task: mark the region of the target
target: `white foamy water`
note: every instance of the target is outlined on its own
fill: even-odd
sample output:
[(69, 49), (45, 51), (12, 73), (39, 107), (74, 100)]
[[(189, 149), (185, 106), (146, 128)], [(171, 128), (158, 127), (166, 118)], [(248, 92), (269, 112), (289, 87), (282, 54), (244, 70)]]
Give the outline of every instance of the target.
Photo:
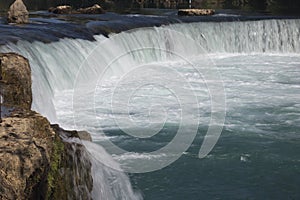
[[(211, 95), (208, 89), (209, 84), (222, 84), (225, 90), (212, 94), (221, 97), (223, 92), (226, 96), (226, 118), (224, 129), (233, 134), (255, 134), (261, 136), (275, 138), (299, 138), (300, 88), (300, 38), (300, 20), (263, 20), (265, 21), (178, 24), (156, 28), (143, 29), (121, 33), (106, 40), (103, 36), (97, 36), (95, 42), (65, 39), (49, 44), (36, 42), (32, 44), (23, 41), (1, 47), (1, 51), (14, 51), (22, 54), (29, 59), (32, 68), (33, 80), (33, 108), (49, 118), (53, 122), (58, 122), (63, 128), (88, 130), (92, 135), (95, 142), (103, 144), (108, 153), (113, 153), (105, 141), (109, 139), (122, 146), (131, 149), (131, 153), (115, 154), (114, 157), (122, 167), (137, 160), (165, 159), (164, 154), (158, 154), (157, 157), (135, 151), (161, 147), (169, 142), (163, 137), (169, 133), (162, 131), (161, 138), (145, 144), (128, 135), (119, 133), (121, 128), (126, 132), (133, 133), (145, 138), (153, 135), (165, 127), (175, 127), (179, 124), (184, 124), (187, 136), (199, 127), (206, 126), (210, 123), (212, 108)], [(124, 189), (128, 179), (124, 174), (114, 175), (114, 172), (104, 172), (112, 177), (121, 176), (114, 180), (123, 186), (109, 192), (100, 191), (101, 186), (97, 185), (99, 191), (95, 194), (99, 199), (116, 194), (123, 194), (125, 199), (139, 198), (133, 192), (126, 196)], [(213, 79), (206, 80), (201, 72), (220, 73)], [(94, 145), (86, 146), (97, 158), (102, 151), (97, 152)], [(94, 173), (94, 179), (103, 181), (103, 172)], [(214, 106), (216, 113), (225, 108), (220, 103)], [(111, 156), (106, 156), (101, 162), (111, 162)], [(290, 125), (294, 128), (285, 131)], [(99, 166), (94, 163), (94, 170)]]
[[(220, 73), (221, 73), (226, 95), (226, 108), (227, 116), (226, 118), (225, 129), (233, 132), (237, 132), (245, 130), (257, 134), (266, 135), (272, 137), (278, 137), (299, 138), (298, 131), (290, 132), (286, 134), (283, 132), (270, 132), (266, 128), (270, 126), (278, 126), (282, 123), (288, 125), (298, 126), (300, 113), (299, 107), (300, 98), (299, 94), (300, 90), (300, 80), (299, 76), (300, 58), (294, 54), (251, 54), (247, 55), (243, 54), (214, 54), (210, 56), (217, 66)], [(139, 125), (144, 127), (137, 131), (145, 131), (149, 122), (149, 117), (155, 117), (163, 115), (167, 109), (166, 125), (175, 125), (180, 123), (180, 106), (176, 100), (176, 96), (170, 95), (169, 91), (163, 89), (152, 85), (139, 90), (131, 97), (132, 105), (117, 101), (116, 105), (128, 107), (128, 112), (123, 112), (123, 109), (116, 111), (112, 114), (110, 107), (111, 96), (114, 88), (108, 85), (114, 86), (115, 79), (111, 83), (107, 83), (106, 87), (101, 90), (97, 91), (95, 98), (97, 100), (94, 107), (87, 111), (82, 113), (82, 121), (76, 124), (80, 129), (87, 129), (91, 132), (95, 141), (102, 142), (105, 138), (115, 141), (124, 141), (120, 143), (126, 143), (127, 135), (113, 136), (104, 134), (103, 130), (112, 131), (121, 129), (125, 130), (130, 129), (130, 124), (121, 124), (116, 123), (116, 119), (121, 120), (126, 118), (129, 112), (133, 121)], [(208, 125), (210, 114), (210, 102), (207, 89), (202, 79), (199, 79), (198, 74), (188, 66), (180, 64), (177, 67), (172, 64), (192, 85), (192, 89), (197, 97), (199, 104), (199, 114), (194, 115), (195, 107), (190, 107), (189, 111), (192, 116), (199, 118), (199, 125), (202, 126)], [(70, 100), (64, 94), (55, 96), (59, 102), (58, 107), (60, 120), (64, 124), (70, 124), (73, 119), (72, 113), (68, 113), (66, 108)], [(133, 152), (133, 154), (126, 154), (114, 157), (124, 165), (131, 160), (152, 158), (146, 154), (138, 154)], [(126, 85), (118, 85), (125, 90), (118, 91), (121, 96), (134, 89), (142, 83), (135, 80)], [(177, 88), (182, 86), (181, 80), (177, 80)], [(151, 125), (154, 126), (159, 122), (152, 121)], [(154, 109), (149, 111), (149, 104)], [(93, 119), (97, 117), (97, 125)], [(163, 63), (164, 66), (169, 63)]]

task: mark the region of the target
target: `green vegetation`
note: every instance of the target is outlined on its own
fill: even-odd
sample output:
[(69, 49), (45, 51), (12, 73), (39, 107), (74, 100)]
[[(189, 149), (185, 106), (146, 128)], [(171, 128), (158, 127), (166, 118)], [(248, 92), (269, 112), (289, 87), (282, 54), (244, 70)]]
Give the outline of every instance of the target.
[[(222, 8), (231, 9), (238, 9), (250, 11), (254, 11), (267, 12), (274, 14), (295, 14), (299, 15), (300, 5), (300, 1), (288, 0), (222, 0)], [(206, 1), (210, 2), (209, 0)]]
[[(192, 0), (194, 6), (204, 8), (229, 9), (236, 9), (248, 11), (258, 12), (268, 12), (274, 14), (280, 14), (299, 15), (300, 5), (300, 1), (288, 0)], [(85, 7), (91, 6), (96, 3), (101, 5), (105, 9), (121, 11), (124, 11), (132, 7), (139, 7), (139, 4), (135, 3), (133, 4), (134, 0), (23, 0), (29, 11), (30, 10), (46, 10), (50, 7), (67, 4), (73, 6), (74, 8)], [(14, 3), (14, 0), (9, 0), (5, 1), (0, 1), (0, 12), (8, 9), (10, 4)], [(144, 4), (154, 8), (157, 4), (160, 8), (164, 8), (163, 0), (159, 0), (159, 4), (154, 3), (156, 0), (145, 0), (146, 4)], [(177, 0), (178, 6), (183, 7), (188, 7), (188, 0)]]
[[(103, 0), (23, 0), (24, 3), (28, 9), (29, 10), (48, 10), (48, 8), (53, 7), (60, 5), (70, 5), (75, 8), (86, 7), (91, 6), (97, 3), (106, 9), (109, 9), (109, 3), (106, 3), (109, 1)], [(9, 6), (16, 0), (8, 0), (4, 1), (0, 1), (0, 11), (8, 10)]]
[[(61, 162), (63, 153), (61, 152), (64, 152), (64, 145), (60, 138), (57, 137), (60, 137), (56, 135), (55, 137), (56, 137), (54, 142), (53, 151), (51, 157), (50, 169), (49, 170), (47, 180), (47, 192), (46, 199), (52, 199), (56, 196), (58, 192), (63, 192), (64, 188), (64, 187), (61, 183), (61, 179), (60, 177), (59, 170), (61, 167)], [(62, 194), (58, 194), (59, 196), (63, 196)]]

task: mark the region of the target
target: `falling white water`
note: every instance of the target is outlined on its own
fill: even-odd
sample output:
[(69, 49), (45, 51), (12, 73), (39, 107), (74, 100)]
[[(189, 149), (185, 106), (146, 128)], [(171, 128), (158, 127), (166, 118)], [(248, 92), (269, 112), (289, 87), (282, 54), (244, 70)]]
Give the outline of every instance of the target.
[[(83, 158), (79, 159), (83, 162), (87, 160), (91, 161), (92, 166), (91, 171), (93, 179), (93, 188), (91, 194), (91, 198), (97, 200), (109, 200), (113, 199), (118, 200), (140, 200), (143, 198), (139, 192), (135, 192), (132, 187), (130, 181), (128, 177), (122, 170), (118, 163), (107, 153), (103, 147), (94, 143), (76, 138), (64, 138), (65, 142), (73, 143), (82, 144), (88, 149), (87, 152), (82, 152)], [(76, 186), (76, 180), (74, 184)], [(82, 186), (82, 188), (87, 189)], [(75, 156), (75, 149), (74, 154)]]
[[(194, 49), (195, 45), (189, 45), (180, 38), (173, 38), (168, 31), (170, 29), (183, 34), (186, 38), (190, 38), (195, 41), (209, 53), (260, 53), (264, 52), (273, 53), (300, 53), (300, 20), (263, 20), (261, 21), (239, 22), (224, 22), (220, 23), (212, 22), (202, 22), (186, 24), (175, 24), (156, 28), (138, 29), (139, 30), (120, 33), (116, 40), (105, 43), (111, 46), (103, 46), (99, 55), (99, 60), (95, 61), (104, 66), (113, 60), (123, 52), (127, 52), (142, 46), (146, 46), (158, 49), (169, 49), (176, 48), (181, 54), (181, 56), (191, 57), (204, 52)], [(102, 36), (96, 36), (96, 42), (92, 42), (78, 39), (61, 39), (61, 41), (48, 44), (37, 42), (20, 41), (16, 44), (10, 44), (0, 47), (0, 52), (16, 52), (21, 54), (29, 59), (32, 70), (33, 86), (33, 109), (48, 117), (51, 122), (57, 122), (55, 109), (53, 105), (53, 101), (54, 93), (73, 88), (75, 79), (81, 65), (88, 56), (100, 43), (106, 39)], [(173, 59), (167, 56), (167, 53), (155, 51), (147, 50), (141, 53), (132, 54), (132, 58), (125, 61), (128, 63), (116, 63), (119, 67), (119, 71), (129, 70), (125, 68), (139, 63), (146, 63)], [(95, 63), (95, 69), (88, 69), (85, 80), (89, 80), (88, 74), (100, 67)]]
[[(187, 58), (198, 56), (203, 52), (196, 48), (187, 41), (174, 37), (168, 30), (174, 30), (195, 41), (210, 54), (219, 54), (220, 62), (227, 61), (231, 59), (223, 54), (228, 53), (246, 53), (250, 54), (273, 53), (300, 54), (300, 20), (264, 20), (266, 21), (206, 23), (177, 24), (155, 28), (142, 29), (121, 33), (114, 39), (110, 39), (106, 45), (96, 49), (99, 56), (98, 60), (93, 60), (96, 64), (91, 66), (82, 77), (82, 82), (94, 81), (89, 78), (100, 69), (98, 63), (105, 67), (120, 54), (139, 48), (141, 45), (151, 47), (147, 50), (131, 53), (129, 57), (115, 63), (110, 76), (117, 76), (127, 71), (130, 66), (154, 62), (167, 62), (172, 66), (173, 58), (163, 51), (151, 51), (151, 48), (162, 49), (177, 49), (181, 55)], [(101, 36), (96, 36), (96, 41), (92, 42), (83, 40), (66, 39), (48, 44), (37, 42), (31, 43), (24, 41), (20, 41), (16, 44), (10, 44), (0, 47), (1, 52), (13, 51), (21, 54), (28, 58), (32, 69), (33, 83), (33, 103), (32, 108), (46, 116), (53, 122), (57, 122), (67, 128), (76, 128), (73, 123), (72, 98), (72, 90), (75, 84), (76, 76), (83, 62), (94, 49), (106, 39)], [(84, 143), (92, 155), (93, 169), (93, 177), (95, 181), (93, 192), (94, 199), (108, 199), (112, 197), (127, 199), (137, 199), (141, 197), (134, 193), (125, 174), (104, 167), (103, 163), (117, 167), (117, 163), (113, 162), (111, 156), (105, 153), (103, 149), (97, 145), (90, 143)], [(96, 136), (97, 124), (89, 125), (91, 109), (81, 113), (81, 128), (86, 128)], [(240, 93), (234, 81), (228, 90), (247, 97), (249, 92)], [(231, 78), (235, 77), (234, 72), (231, 77), (227, 77), (229, 85)], [(87, 93), (94, 92), (94, 88), (88, 88)], [(297, 97), (286, 96), (294, 101)], [(246, 89), (247, 85), (237, 85)], [(242, 63), (244, 58), (237, 57)], [(57, 118), (57, 113), (64, 118)], [(262, 94), (258, 99), (266, 97)], [(234, 98), (231, 98), (232, 104), (234, 104)], [(256, 60), (251, 57), (250, 61)], [(259, 87), (258, 83), (255, 88)], [(191, 79), (195, 78), (191, 75)], [(63, 116), (60, 112), (64, 112)]]
[(134, 192), (129, 179), (126, 175), (122, 170), (118, 163), (105, 151), (103, 147), (94, 143), (86, 141), (82, 141), (88, 150), (90, 154), (90, 159), (92, 163), (92, 170), (93, 182), (94, 186), (92, 191), (92, 195), (93, 199), (109, 200), (114, 199), (119, 200), (139, 200), (143, 198), (140, 193)]

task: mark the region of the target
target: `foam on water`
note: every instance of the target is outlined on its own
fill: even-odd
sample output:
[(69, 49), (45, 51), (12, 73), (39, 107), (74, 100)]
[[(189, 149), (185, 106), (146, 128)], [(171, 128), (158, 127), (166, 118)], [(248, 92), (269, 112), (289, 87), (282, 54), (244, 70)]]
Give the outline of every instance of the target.
[[(124, 74), (129, 73), (133, 66), (142, 66), (150, 63), (154, 68), (151, 78), (145, 74), (137, 74), (136, 79), (120, 84), (118, 94), (126, 96), (130, 88), (134, 90), (146, 81), (150, 82), (156, 75), (163, 74), (170, 79), (170, 70), (176, 70), (178, 76), (170, 87), (187, 89), (187, 93), (192, 92), (196, 97), (199, 103), (196, 107), (190, 102), (186, 102), (190, 114), (185, 126), (193, 125), (195, 118), (199, 120), (200, 128), (207, 125), (210, 119), (211, 105), (209, 93), (203, 78), (194, 70), (203, 67), (202, 64), (211, 59), (222, 76), (222, 80), (209, 80), (213, 82), (224, 82), (227, 105), (227, 114), (225, 126), (225, 131), (236, 136), (247, 135), (257, 135), (270, 138), (299, 138), (299, 134), (300, 92), (300, 73), (299, 69), (300, 61), (299, 57), (300, 49), (300, 20), (261, 20), (263, 21), (240, 22), (175, 24), (168, 26), (134, 30), (122, 33), (107, 39), (101, 36), (96, 36), (96, 41), (92, 42), (83, 40), (62, 39), (58, 42), (47, 44), (39, 42), (30, 43), (24, 41), (0, 47), (1, 52), (13, 51), (21, 54), (28, 58), (32, 69), (33, 83), (33, 109), (48, 117), (53, 123), (58, 122), (62, 127), (89, 130), (96, 141), (111, 139), (128, 148), (147, 146), (124, 135), (120, 136), (119, 128), (131, 128), (131, 124), (126, 124), (124, 107), (129, 103), (121, 101), (117, 102), (114, 112), (123, 125), (116, 124), (110, 108), (110, 98), (116, 84)], [(180, 105), (169, 91), (161, 87), (153, 86), (148, 84), (140, 93), (135, 93), (129, 112), (132, 118), (140, 125), (145, 127), (144, 131), (155, 127), (161, 121), (165, 122), (167, 128), (175, 127), (180, 121)], [(128, 178), (124, 173), (116, 173), (107, 169), (97, 172), (97, 168), (103, 168), (102, 164), (113, 162), (110, 155), (99, 158), (103, 151), (93, 144), (85, 144), (94, 157), (93, 166), (94, 178), (99, 184), (95, 184), (94, 197), (107, 199), (111, 196), (122, 195), (122, 199), (132, 199), (141, 198), (130, 189)], [(116, 160), (128, 162), (137, 159), (153, 159), (145, 153), (133, 151), (135, 153), (115, 156)], [(114, 177), (112, 183), (117, 185), (116, 189), (112, 191), (108, 189), (101, 190), (101, 183), (108, 176)], [(174, 137), (169, 132), (165, 131), (160, 139), (155, 139), (149, 144), (158, 146), (167, 143), (164, 139)], [(97, 87), (97, 78), (93, 77), (111, 63), (111, 68), (106, 71), (106, 75), (103, 79), (101, 87)], [(161, 49), (179, 52), (180, 56), (188, 60), (192, 60), (195, 64), (192, 68), (185, 60), (181, 60)], [(83, 87), (74, 93), (78, 83), (93, 83), (95, 87)], [(90, 58), (87, 66), (81, 66), (92, 52), (99, 56)], [(112, 63), (117, 56), (127, 55)], [(247, 159), (239, 154), (238, 158), (243, 160)], [(145, 48), (135, 52), (131, 51), (142, 47)], [(78, 72), (82, 73), (78, 80)], [(74, 113), (74, 105), (78, 108)], [(183, 80), (188, 80), (186, 85)]]
[[(184, 57), (192, 57), (199, 56), (203, 51), (198, 49), (194, 44), (190, 44), (189, 38), (195, 41), (209, 53), (255, 53), (264, 52), (278, 54), (285, 53), (298, 54), (300, 50), (299, 41), (300, 33), (299, 29), (300, 25), (300, 20), (264, 20), (260, 21), (242, 22), (204, 23), (176, 24), (155, 28), (140, 29), (135, 31), (120, 33), (118, 37), (113, 37), (110, 42), (106, 42), (102, 48), (98, 48), (99, 54), (99, 60), (95, 62), (94, 69), (87, 69), (86, 81), (89, 81), (89, 71), (97, 70), (97, 64), (101, 61), (101, 66), (105, 66), (123, 52), (127, 52), (142, 46), (145, 47), (163, 49), (175, 49)], [(64, 39), (60, 41), (47, 44), (39, 42), (30, 43), (25, 41), (20, 41), (16, 44), (10, 44), (0, 47), (2, 53), (11, 51), (20, 53), (29, 59), (32, 68), (33, 80), (33, 108), (49, 118), (52, 122), (56, 122), (56, 116), (55, 109), (52, 102), (54, 93), (73, 88), (75, 79), (82, 63), (88, 56), (105, 38), (102, 36), (96, 36), (96, 42), (92, 42), (84, 40)], [(174, 64), (174, 59), (169, 57), (167, 52), (146, 50), (138, 52), (120, 63), (116, 63), (118, 71), (114, 71), (115, 76), (127, 71), (129, 67), (139, 64), (153, 62), (172, 61)], [(169, 31), (170, 29), (183, 34), (184, 36), (172, 38), (173, 34)], [(185, 37), (185, 42), (181, 40)]]

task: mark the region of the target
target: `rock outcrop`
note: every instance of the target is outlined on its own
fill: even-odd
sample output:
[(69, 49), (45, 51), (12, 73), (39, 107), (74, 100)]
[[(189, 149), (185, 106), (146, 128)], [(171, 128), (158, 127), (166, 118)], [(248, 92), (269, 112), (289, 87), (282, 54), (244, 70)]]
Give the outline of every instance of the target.
[(71, 14), (72, 10), (72, 7), (67, 5), (61, 5), (63, 6), (52, 7), (48, 9), (48, 11), (56, 14)]
[(101, 7), (97, 4), (93, 5), (92, 7), (82, 8), (78, 9), (77, 12), (79, 12), (81, 14), (102, 14), (106, 12), (101, 8), (103, 7)]
[(46, 199), (58, 199), (62, 200), (85, 199), (89, 200), (92, 199), (91, 195), (91, 191), (93, 187), (93, 181), (91, 173), (91, 164), (88, 153), (84, 146), (80, 142), (79, 136), (77, 131), (67, 131), (61, 128), (57, 125), (51, 125), (52, 129), (60, 137), (55, 142), (54, 151), (52, 154), (52, 159), (50, 163), (50, 169), (48, 172), (47, 180), (47, 184)]
[(13, 53), (1, 54), (0, 52), (0, 56), (2, 71), (2, 84), (1, 91), (3, 98), (3, 104), (8, 107), (16, 107), (25, 109), (30, 110), (32, 102), (32, 98), (31, 83), (32, 85), (31, 76), (31, 71), (28, 60), (22, 56)]
[(9, 23), (16, 23), (21, 24), (28, 23), (29, 21), (29, 12), (28, 12), (26, 7), (22, 0), (16, 0), (10, 7), (8, 12), (8, 16), (7, 19)]
[(54, 142), (58, 139), (55, 133), (51, 128), (49, 122), (45, 118), (34, 112), (30, 111), (16, 111), (11, 117), (5, 118), (3, 120), (0, 127), (0, 145), (1, 149), (0, 154), (0, 199), (29, 199), (33, 197), (38, 197), (42, 198), (46, 193), (47, 187), (46, 189), (47, 172), (50, 167), (51, 157), (54, 150)]
[(90, 133), (89, 133), (86, 131), (78, 131), (78, 135), (81, 140), (92, 141), (92, 137), (91, 137)]
[(0, 124), (0, 199), (13, 199), (17, 200), (34, 199), (58, 199), (62, 200), (73, 199), (91, 199), (91, 192), (93, 185), (89, 156), (85, 148), (80, 142), (78, 131), (66, 131), (62, 129), (57, 125), (51, 125), (47, 119), (39, 114), (30, 110), (31, 102), (31, 79), (30, 68), (27, 59), (14, 53), (0, 54), (2, 74), (3, 79), (0, 84), (5, 88), (0, 92), (4, 97), (4, 101), (10, 110)]
[(74, 137), (79, 139), (76, 131), (66, 131), (60, 128), (56, 125), (50, 125), (47, 119), (33, 111), (26, 111), (17, 109), (12, 112), (11, 116), (3, 119), (0, 128), (0, 145), (1, 149), (0, 154), (0, 199), (58, 199), (62, 200), (73, 199), (91, 199), (90, 192), (92, 190), (93, 182), (91, 174), (91, 164), (84, 146), (79, 143), (64, 141), (68, 138)]
[(49, 8), (48, 11), (53, 13), (56, 14), (104, 14), (105, 12), (103, 8), (97, 4), (96, 4), (91, 7), (76, 9), (78, 10), (73, 10), (71, 6), (66, 5), (54, 7)]
[(178, 11), (178, 15), (181, 16), (202, 16), (213, 15), (215, 12), (215, 10), (211, 9), (181, 9), (179, 10)]

